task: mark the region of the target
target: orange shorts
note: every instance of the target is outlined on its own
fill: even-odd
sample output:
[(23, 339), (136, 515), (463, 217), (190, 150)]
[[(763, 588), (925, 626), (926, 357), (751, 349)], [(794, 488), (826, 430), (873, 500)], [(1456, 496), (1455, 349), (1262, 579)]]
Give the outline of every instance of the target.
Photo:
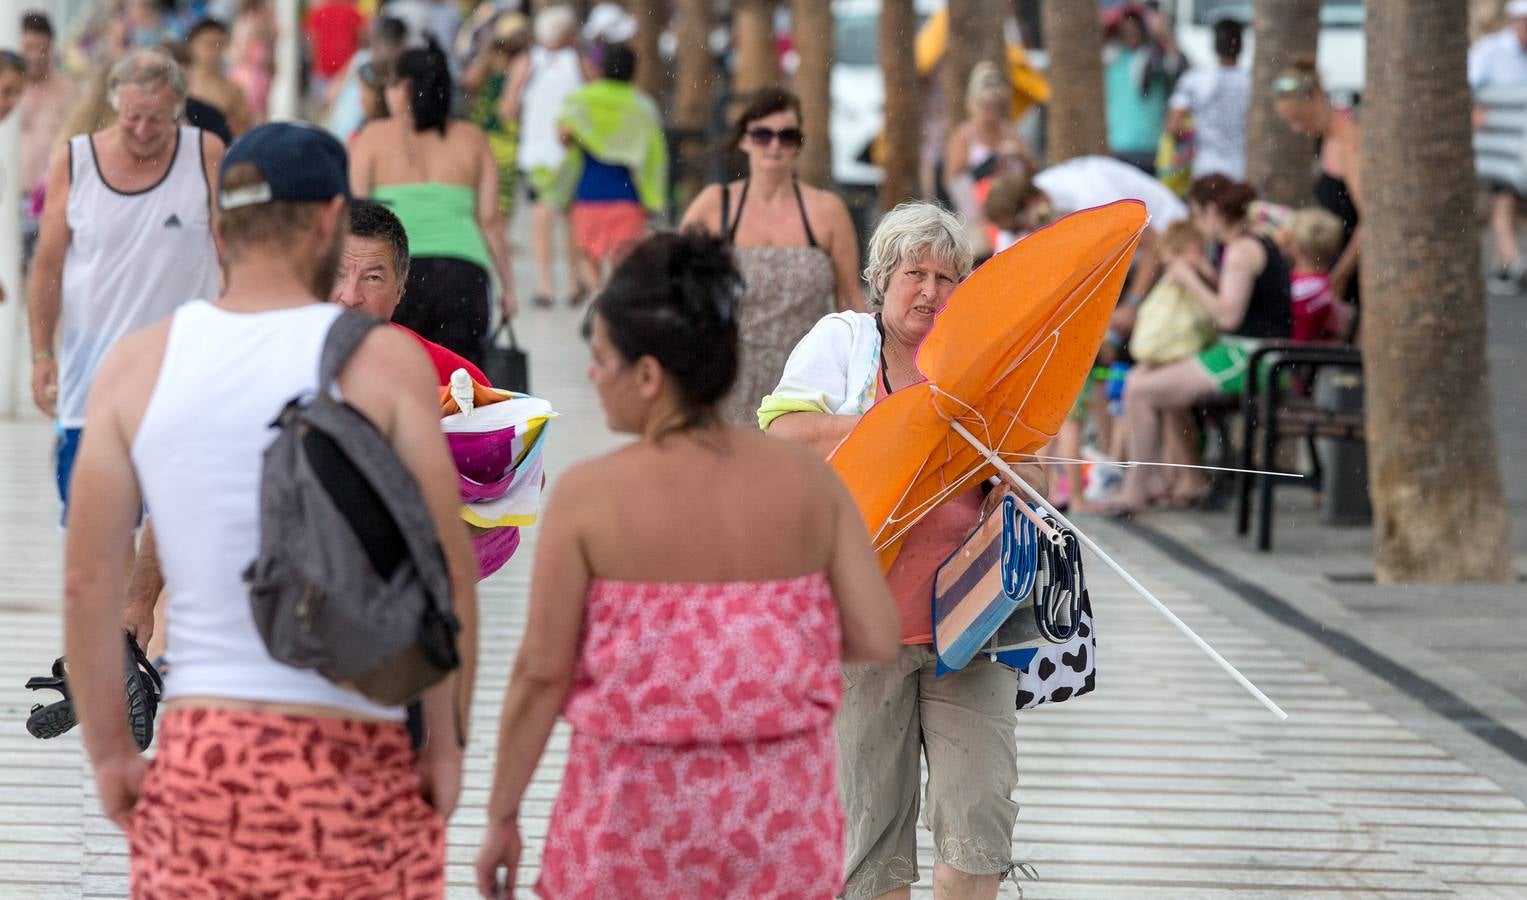
[(214, 709), (173, 710), (162, 719), (158, 747), (126, 826), (131, 860), (131, 897), (170, 900), (195, 897), (440, 898), (444, 891), (444, 820), (423, 800), (415, 757), (404, 725)]
[(646, 235), (648, 217), (645, 209), (640, 203), (628, 201), (575, 202), (571, 212), (574, 238), (581, 250), (598, 265), (626, 247), (642, 239)]

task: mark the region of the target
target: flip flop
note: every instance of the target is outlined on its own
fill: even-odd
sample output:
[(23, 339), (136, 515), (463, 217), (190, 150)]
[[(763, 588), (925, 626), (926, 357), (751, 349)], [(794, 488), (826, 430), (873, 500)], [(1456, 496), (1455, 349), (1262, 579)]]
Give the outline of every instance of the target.
[[(128, 719), (133, 738), (140, 751), (148, 748), (152, 741), (154, 720), (163, 691), (163, 682), (159, 673), (129, 634), (126, 639), (128, 651), (124, 658), (124, 694)], [(37, 704), (32, 707), (25, 727), (34, 737), (45, 740), (55, 738), (71, 730), (77, 724), (64, 661), (61, 656), (53, 663), (51, 676), (29, 678), (25, 686), (30, 690), (54, 690), (62, 695), (62, 699), (49, 704)]]

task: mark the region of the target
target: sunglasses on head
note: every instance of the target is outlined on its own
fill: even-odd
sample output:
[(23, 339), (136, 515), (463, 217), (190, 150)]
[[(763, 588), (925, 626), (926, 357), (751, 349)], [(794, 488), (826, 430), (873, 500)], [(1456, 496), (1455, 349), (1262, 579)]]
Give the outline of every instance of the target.
[(761, 126), (754, 126), (747, 130), (746, 135), (753, 144), (760, 147), (767, 147), (777, 139), (782, 147), (790, 148), (800, 147), (804, 139), (804, 135), (801, 129), (792, 127), (781, 129), (777, 131)]

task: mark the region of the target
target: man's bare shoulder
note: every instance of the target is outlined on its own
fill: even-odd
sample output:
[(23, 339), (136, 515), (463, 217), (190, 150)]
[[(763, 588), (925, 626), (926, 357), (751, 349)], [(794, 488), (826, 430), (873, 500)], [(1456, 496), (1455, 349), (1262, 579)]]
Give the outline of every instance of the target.
[(173, 317), (168, 317), (145, 328), (132, 332), (118, 340), (104, 358), (93, 382), (92, 391), (101, 393), (126, 408), (140, 408), (145, 405), (154, 388), (161, 367), (171, 328)]

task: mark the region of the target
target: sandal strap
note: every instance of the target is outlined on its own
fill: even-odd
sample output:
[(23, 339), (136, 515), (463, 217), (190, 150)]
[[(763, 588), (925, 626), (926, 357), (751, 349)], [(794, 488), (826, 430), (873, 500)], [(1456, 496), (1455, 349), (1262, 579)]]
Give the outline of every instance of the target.
[(134, 663), (140, 674), (140, 680), (145, 681), (145, 686), (152, 695), (152, 699), (156, 704), (162, 698), (164, 687), (162, 677), (135, 639), (131, 635), (127, 635), (126, 640)]

